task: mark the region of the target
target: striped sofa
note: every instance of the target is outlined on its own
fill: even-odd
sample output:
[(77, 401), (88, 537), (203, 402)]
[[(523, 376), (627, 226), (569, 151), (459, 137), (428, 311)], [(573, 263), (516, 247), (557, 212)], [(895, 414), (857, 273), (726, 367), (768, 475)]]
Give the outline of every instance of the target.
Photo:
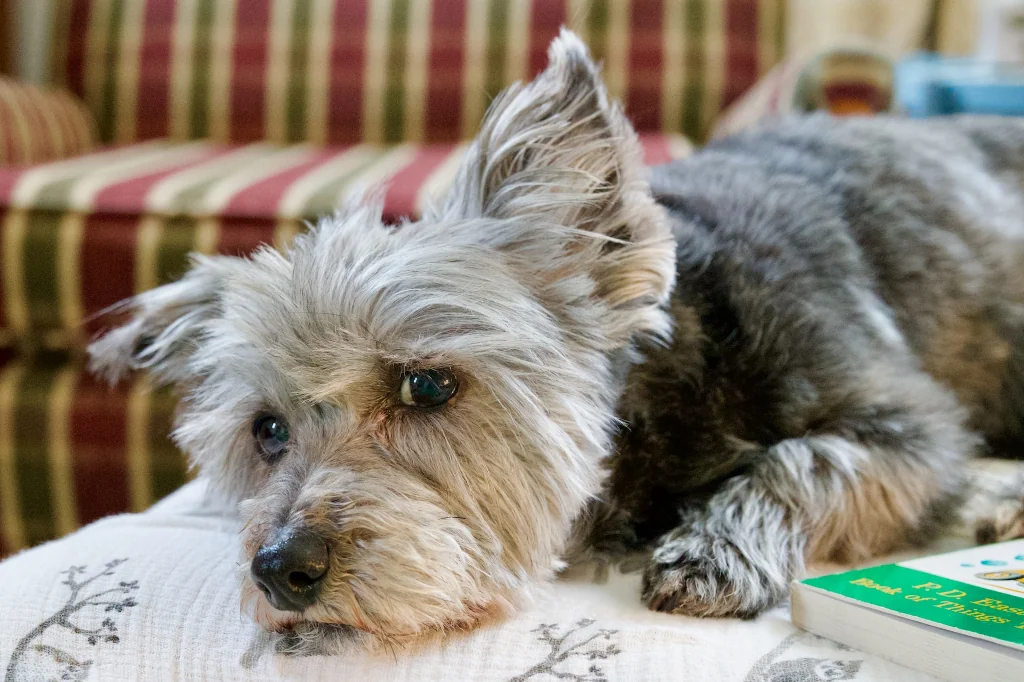
[[(53, 0), (45, 69), (47, 84), (73, 96), (92, 119), (96, 150), (47, 162), (0, 166), (0, 555), (39, 543), (108, 513), (143, 509), (187, 479), (185, 461), (168, 439), (175, 400), (165, 390), (152, 390), (143, 377), (111, 390), (83, 371), (83, 348), (104, 322), (95, 315), (118, 300), (181, 276), (189, 252), (244, 254), (263, 241), (284, 245), (307, 221), (329, 212), (352, 189), (390, 178), (385, 207), (389, 221), (415, 215), (450, 182), (465, 139), (473, 134), (490, 98), (509, 82), (527, 78), (545, 66), (547, 45), (563, 23), (581, 33), (604, 64), (606, 80), (640, 130), (648, 162), (660, 163), (687, 152), (687, 139), (704, 139), (719, 112), (776, 63), (782, 54), (783, 0)], [(29, 116), (26, 130), (56, 135), (41, 115)]]

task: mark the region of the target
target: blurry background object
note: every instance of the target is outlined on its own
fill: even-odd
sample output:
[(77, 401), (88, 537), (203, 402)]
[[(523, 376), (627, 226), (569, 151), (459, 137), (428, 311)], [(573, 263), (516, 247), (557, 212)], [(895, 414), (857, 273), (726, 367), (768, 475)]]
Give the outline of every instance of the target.
[(1017, 63), (1024, 64), (1024, 0), (983, 0), (979, 24), (980, 32), (978, 36), (978, 58), (1003, 63)]

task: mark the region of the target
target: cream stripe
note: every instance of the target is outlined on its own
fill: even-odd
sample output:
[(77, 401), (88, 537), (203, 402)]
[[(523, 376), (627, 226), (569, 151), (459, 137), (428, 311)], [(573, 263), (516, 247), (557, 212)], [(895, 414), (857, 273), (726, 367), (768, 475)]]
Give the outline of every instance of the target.
[(415, 210), (417, 215), (422, 215), (427, 211), (428, 207), (435, 206), (442, 201), (450, 188), (460, 166), (469, 143), (457, 145), (448, 156), (426, 179), (417, 193), (415, 203)]
[[(566, 10), (568, 19), (567, 23), (570, 28), (579, 35), (584, 42), (589, 44), (590, 37), (588, 24), (586, 20), (589, 13), (592, 0), (566, 0), (567, 4)], [(670, 4), (674, 1), (672, 0), (665, 0)]]
[(140, 75), (140, 63), (141, 43), (144, 33), (143, 24), (146, 2), (122, 2), (123, 12), (122, 22), (119, 29), (120, 51), (116, 76), (117, 81), (115, 109), (116, 113), (116, 125), (112, 138), (117, 142), (123, 144), (134, 140), (136, 136), (136, 115), (138, 100), (138, 82)]
[(278, 174), (307, 161), (314, 155), (315, 149), (309, 145), (299, 145), (283, 148), (274, 154), (268, 156), (259, 163), (242, 166), (210, 185), (205, 191), (199, 211), (204, 214), (213, 215), (220, 215), (232, 198), (241, 191), (260, 181)]
[(231, 103), (231, 83), (233, 71), (233, 54), (235, 25), (238, 0), (219, 0), (214, 6), (214, 13), (211, 40), (210, 85), (208, 96), (208, 106), (207, 119), (209, 123), (209, 138), (221, 142), (226, 142), (230, 139)]
[(128, 452), (129, 487), (132, 511), (140, 512), (148, 508), (152, 501), (151, 470), (151, 457), (149, 439), (149, 423), (151, 396), (151, 388), (147, 378), (139, 374), (132, 384), (127, 401), (126, 441)]
[(676, 131), (681, 130), (685, 80), (685, 49), (687, 48), (684, 27), (684, 0), (666, 0), (662, 40), (663, 59), (661, 91), (662, 95), (661, 107), (662, 115), (661, 127), (663, 131)]
[(505, 83), (510, 84), (517, 81), (525, 81), (528, 76), (528, 64), (531, 17), (531, 0), (508, 0), (508, 26)]
[(351, 197), (370, 190), (378, 186), (407, 165), (416, 157), (418, 146), (403, 144), (390, 149), (387, 153), (359, 174), (343, 184), (339, 190), (336, 205), (344, 205)]
[(134, 284), (134, 293), (141, 293), (156, 287), (158, 283), (158, 255), (164, 224), (161, 217), (150, 214), (141, 219), (137, 233)]
[(23, 256), (24, 242), (27, 231), (27, 211), (22, 209), (13, 209), (8, 211), (4, 219), (3, 242), (3, 275), (5, 314), (8, 326), (12, 329), (16, 338), (25, 338), (29, 327), (29, 316), (26, 297), (23, 267)]
[(20, 361), (5, 367), (0, 374), (0, 500), (3, 530), (9, 550), (17, 550), (25, 547), (25, 535), (22, 523), (20, 499), (15, 462), (16, 453), (15, 444), (15, 411), (19, 385), (26, 369)]
[(674, 159), (680, 159), (685, 158), (693, 154), (695, 150), (693, 143), (682, 134), (666, 134), (666, 140), (670, 155)]
[(308, 58), (306, 91), (307, 101), (306, 109), (307, 121), (305, 138), (314, 144), (325, 145), (327, 138), (331, 64), (331, 53), (335, 2), (318, 2), (312, 6), (310, 45)]
[(274, 152), (275, 148), (265, 144), (254, 144), (242, 147), (220, 156), (215, 157), (209, 161), (175, 173), (155, 183), (147, 193), (144, 203), (146, 210), (150, 212), (172, 212), (178, 209), (176, 202), (180, 194), (192, 187), (223, 176), (239, 166), (256, 165)]
[(630, 44), (630, 15), (631, 3), (620, 0), (612, 0), (609, 4), (609, 13), (606, 40), (606, 61), (604, 67), (604, 76), (610, 96), (617, 99), (621, 99), (625, 96), (628, 85), (628, 64)]
[(274, 232), (273, 243), (275, 248), (282, 251), (290, 247), (297, 234), (301, 231), (300, 223), (297, 219), (285, 218), (277, 221)]
[(363, 92), (364, 98), (363, 104), (362, 141), (369, 143), (380, 143), (383, 139), (383, 115), (387, 73), (386, 74), (391, 0), (371, 0), (369, 11), (365, 51), (365, 60)]
[(84, 309), (81, 297), (81, 245), (84, 232), (85, 214), (77, 212), (67, 212), (62, 217), (59, 224), (57, 239), (57, 264), (59, 313), (63, 330), (67, 334), (68, 347), (82, 347), (84, 339)]
[(215, 217), (206, 217), (199, 220), (197, 224), (194, 237), (193, 248), (196, 252), (207, 255), (211, 255), (215, 253), (219, 242), (220, 231), (219, 218)]
[(465, 58), (463, 68), (461, 136), (465, 139), (471, 139), (476, 133), (486, 105), (486, 52), (487, 44), (489, 3), (483, 0), (468, 3), (464, 41)]
[(313, 195), (324, 185), (338, 177), (346, 175), (379, 153), (379, 148), (363, 145), (359, 145), (345, 151), (329, 161), (318, 166), (292, 183), (283, 193), (278, 205), (277, 215), (302, 219), (306, 214), (307, 204)]
[(759, 74), (764, 75), (776, 64), (781, 57), (778, 53), (777, 35), (780, 29), (779, 24), (781, 17), (781, 10), (780, 3), (784, 0), (760, 0), (757, 4), (758, 12), (757, 21), (759, 69)]
[(264, 110), (265, 114), (265, 140), (280, 143), (287, 139), (287, 89), (289, 80), (291, 28), (293, 0), (273, 0), (271, 7), (266, 75)]
[(75, 389), (78, 379), (78, 370), (74, 367), (65, 367), (58, 374), (51, 387), (48, 402), (48, 458), (51, 486), (51, 496), (55, 517), (56, 531), (60, 537), (73, 532), (78, 526), (77, 507), (74, 483), (73, 460), (70, 429), (71, 413)]
[(11, 193), (10, 203), (15, 206), (36, 207), (34, 203), (37, 193), (49, 184), (79, 177), (88, 178), (93, 169), (120, 167), (124, 164), (139, 164), (144, 160), (150, 163), (156, 162), (166, 155), (173, 159), (188, 156), (184, 153), (189, 147), (169, 147), (163, 142), (153, 142), (121, 149), (33, 167), (22, 173)]
[(422, 142), (424, 138), (425, 122), (425, 102), (429, 77), (428, 72), (429, 48), (431, 37), (431, 22), (432, 0), (415, 0), (409, 3), (409, 15), (407, 51), (404, 79), (404, 129), (403, 140), (413, 142)]
[(171, 136), (177, 139), (188, 139), (190, 130), (192, 87), (193, 48), (197, 18), (198, 0), (177, 0), (175, 25), (172, 35), (170, 117), (169, 127)]
[(130, 158), (118, 163), (103, 166), (75, 181), (69, 192), (66, 205), (68, 209), (87, 212), (91, 210), (96, 197), (102, 190), (114, 184), (137, 177), (141, 174), (148, 174), (174, 167), (203, 156), (208, 150), (201, 142), (186, 145), (176, 145), (164, 150), (160, 150), (152, 154), (143, 154), (136, 158)]
[(722, 95), (725, 73), (725, 19), (723, 3), (719, 0), (705, 0), (704, 6), (705, 36), (704, 94), (702, 104), (702, 137), (706, 135), (721, 109)]
[(95, 0), (90, 8), (87, 27), (71, 27), (70, 30), (85, 30), (87, 38), (85, 48), (84, 99), (88, 104), (91, 111), (99, 111), (101, 108), (106, 72), (109, 32), (110, 17), (112, 9), (112, 0)]

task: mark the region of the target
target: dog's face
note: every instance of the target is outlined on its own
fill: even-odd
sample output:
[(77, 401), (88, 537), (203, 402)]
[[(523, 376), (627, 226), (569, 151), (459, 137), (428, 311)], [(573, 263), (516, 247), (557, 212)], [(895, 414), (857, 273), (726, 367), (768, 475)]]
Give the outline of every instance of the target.
[(380, 225), (380, 205), (370, 200), (325, 220), (283, 253), (264, 248), (248, 259), (197, 257), (187, 277), (126, 302), (132, 320), (98, 340), (91, 349), (96, 368), (115, 378), (128, 369), (147, 369), (160, 381), (178, 384), (184, 396), (175, 437), (218, 492), (240, 503), (246, 556), (245, 598), (253, 616), (268, 629), (324, 630), (340, 625), (387, 638), (472, 624), (483, 614), (512, 605), (530, 582), (552, 574), (575, 516), (600, 486), (621, 378), (612, 368), (640, 336), (666, 335), (669, 323), (662, 309), (673, 280), (673, 246), (665, 220), (643, 181), (637, 141), (619, 110), (608, 103), (595, 68), (579, 40), (566, 33), (551, 48), (551, 66), (534, 83), (508, 91), (494, 104), (445, 204), (419, 222), (392, 229)]

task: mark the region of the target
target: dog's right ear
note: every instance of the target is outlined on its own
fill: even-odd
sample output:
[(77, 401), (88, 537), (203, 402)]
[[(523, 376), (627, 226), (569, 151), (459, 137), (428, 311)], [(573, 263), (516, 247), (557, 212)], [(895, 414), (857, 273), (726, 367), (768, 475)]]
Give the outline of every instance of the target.
[(88, 346), (90, 370), (114, 383), (124, 377), (130, 370), (148, 370), (158, 384), (182, 383), (190, 378), (189, 361), (204, 334), (207, 323), (220, 315), (223, 283), (236, 258), (192, 255), (190, 270), (181, 280), (158, 287), (121, 302), (109, 310), (110, 314), (126, 314), (131, 318), (127, 323), (105, 333)]

